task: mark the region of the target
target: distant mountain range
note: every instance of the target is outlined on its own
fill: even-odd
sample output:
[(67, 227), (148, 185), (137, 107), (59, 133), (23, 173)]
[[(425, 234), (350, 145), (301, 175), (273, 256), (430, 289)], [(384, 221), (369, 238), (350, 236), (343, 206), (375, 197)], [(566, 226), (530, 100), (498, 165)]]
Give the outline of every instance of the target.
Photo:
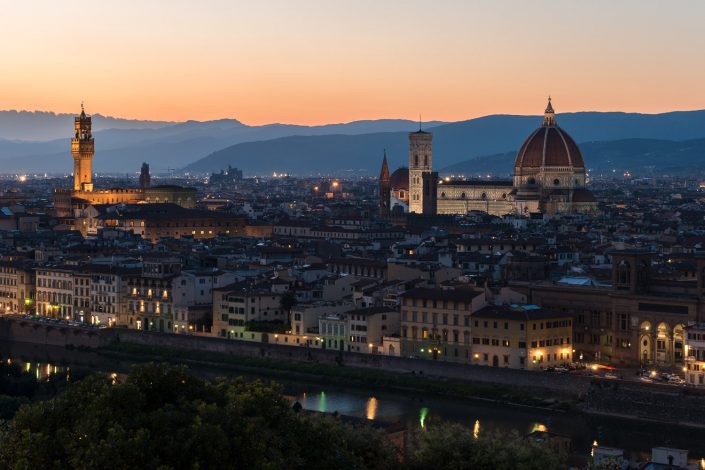
[[(73, 129), (74, 114), (59, 114), (51, 112), (6, 110), (0, 112), (0, 140), (46, 141), (64, 138), (72, 135)], [(97, 131), (109, 129), (154, 129), (174, 124), (173, 122), (138, 120), (134, 120), (110, 117), (95, 113), (92, 117), (93, 130)]]
[[(273, 171), (306, 174), (353, 171), (358, 173), (375, 174), (379, 169), (382, 152), (386, 147), (391, 168), (407, 164), (407, 131), (349, 136), (340, 135), (321, 137), (289, 137), (263, 142), (240, 143), (213, 153), (187, 166), (185, 170), (195, 172), (209, 172), (231, 165), (243, 169), (246, 174), (267, 174)], [(584, 112), (558, 115), (558, 123), (580, 143), (589, 142), (647, 138), (678, 141), (705, 137), (705, 111), (690, 111), (650, 115), (641, 114)], [(439, 169), (477, 157), (515, 151), (532, 131), (541, 124), (541, 118), (536, 116), (495, 115), (465, 121), (440, 125), (433, 128), (433, 166)], [(511, 164), (507, 167), (497, 167), (497, 171), (512, 172)], [(587, 154), (588, 165), (592, 164)], [(705, 167), (705, 154), (702, 162)]]
[[(159, 127), (146, 128), (143, 121), (135, 121), (135, 128), (104, 129), (94, 131), (96, 153), (93, 167), (95, 171), (107, 173), (137, 172), (142, 162), (149, 162), (153, 172), (166, 173), (170, 168), (179, 169), (213, 152), (237, 143), (263, 141), (293, 135), (310, 136), (333, 134), (360, 134), (397, 131), (413, 128), (419, 124), (406, 120), (392, 120), (358, 121), (349, 123), (318, 126), (305, 126), (281, 124), (274, 124), (259, 126), (249, 126), (232, 119), (201, 122), (191, 121), (181, 123), (161, 123)], [(70, 172), (72, 168), (70, 157), (70, 138), (73, 133), (73, 116), (53, 115), (69, 123), (69, 129), (63, 131), (64, 138), (41, 142), (33, 141), (0, 140), (0, 164), (5, 172), (36, 172), (63, 173)], [(94, 129), (101, 129), (95, 123), (101, 121), (94, 119)], [(427, 125), (431, 127), (443, 123), (433, 122)], [(26, 115), (19, 119), (29, 119)]]
[[(165, 173), (171, 169), (202, 173), (217, 171), (230, 165), (243, 169), (246, 175), (266, 175), (275, 171), (301, 175), (328, 174), (377, 174), (385, 147), (392, 169), (407, 164), (407, 132), (418, 129), (418, 123), (406, 120), (378, 120), (316, 126), (278, 124), (250, 126), (233, 119), (200, 122), (192, 121), (177, 123), (115, 119), (94, 115), (96, 147), (94, 171), (106, 173), (135, 173), (143, 161), (149, 162), (154, 173)], [(589, 168), (600, 171), (629, 169), (636, 174), (640, 165), (654, 166), (654, 171), (684, 165), (689, 169), (705, 168), (705, 154), (701, 152), (697, 139), (705, 139), (705, 111), (687, 111), (652, 115), (620, 113), (581, 112), (558, 115), (558, 122), (581, 145)], [(540, 116), (494, 115), (455, 123), (432, 122), (422, 125), (434, 133), (434, 167), (455, 172), (465, 167), (464, 173), (510, 173), (514, 153), (521, 143), (541, 122)], [(73, 115), (6, 111), (0, 114), (0, 172), (67, 173), (71, 171), (70, 144), (73, 122)]]
[[(594, 176), (621, 175), (627, 170), (634, 176), (667, 175), (705, 175), (705, 139), (678, 141), (647, 139), (625, 139), (615, 141), (587, 142), (580, 145), (589, 173)], [(476, 176), (490, 174), (501, 176), (508, 176), (512, 173), (516, 152), (508, 152), (499, 154), (471, 159), (443, 168), (438, 172), (442, 175), (455, 175)]]

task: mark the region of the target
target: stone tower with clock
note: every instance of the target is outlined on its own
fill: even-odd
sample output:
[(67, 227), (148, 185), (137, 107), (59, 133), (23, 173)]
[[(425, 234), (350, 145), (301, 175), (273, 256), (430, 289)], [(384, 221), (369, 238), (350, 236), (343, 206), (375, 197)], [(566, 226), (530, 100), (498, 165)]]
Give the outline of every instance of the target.
[(92, 162), (94, 154), (94, 141), (91, 128), (91, 117), (86, 115), (82, 104), (81, 115), (75, 118), (74, 126), (75, 134), (72, 140), (71, 149), (72, 155), (74, 162), (74, 183), (73, 190), (78, 191), (90, 192), (93, 190), (92, 175)]

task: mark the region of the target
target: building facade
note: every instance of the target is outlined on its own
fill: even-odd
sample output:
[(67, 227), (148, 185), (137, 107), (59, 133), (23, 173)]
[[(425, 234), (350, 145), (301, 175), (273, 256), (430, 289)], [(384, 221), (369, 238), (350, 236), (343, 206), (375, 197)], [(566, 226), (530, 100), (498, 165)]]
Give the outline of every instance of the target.
[[(542, 125), (527, 138), (516, 155), (512, 180), (503, 181), (439, 179), (432, 166), (432, 134), (421, 130), (409, 134), (409, 155), (408, 184), (396, 182), (390, 187), (390, 194), (396, 195), (408, 188), (408, 212), (422, 214), (466, 214), (471, 211), (482, 211), (495, 215), (518, 214), (525, 215), (538, 212), (551, 213), (595, 212), (597, 208), (596, 200), (586, 188), (587, 176), (584, 161), (579, 148), (573, 140), (557, 123), (554, 110), (549, 97)], [(404, 210), (404, 204), (397, 198), (390, 198), (391, 210), (396, 203)]]
[(471, 314), (486, 305), (484, 291), (467, 289), (446, 290), (434, 288), (418, 288), (405, 292), (401, 297), (401, 351), (402, 355), (471, 363)]
[(695, 387), (705, 388), (705, 323), (697, 323), (686, 327), (686, 366), (684, 367), (686, 384)]
[(522, 369), (540, 369), (572, 362), (572, 341), (573, 335), (572, 318), (569, 314), (545, 310), (533, 305), (524, 305), (520, 306), (488, 306), (472, 314), (472, 340), (473, 364)]
[[(73, 161), (73, 185), (71, 189), (55, 189), (53, 194), (55, 215), (59, 217), (70, 217), (82, 218), (81, 212), (90, 205), (99, 204), (125, 204), (145, 202), (154, 203), (171, 202), (187, 208), (195, 207), (196, 200), (196, 189), (176, 186), (150, 186), (149, 167), (143, 164), (139, 188), (125, 188), (95, 189), (92, 179), (93, 175), (92, 161), (94, 156), (94, 139), (92, 135), (92, 124), (91, 117), (85, 113), (82, 105), (81, 114), (74, 119), (74, 136), (71, 142), (71, 150)], [(81, 230), (82, 224), (70, 226), (77, 230)]]
[(705, 321), (705, 259), (698, 259), (698, 281), (667, 281), (650, 279), (652, 252), (637, 250), (612, 251), (612, 284), (604, 286), (588, 285), (584, 286), (570, 285), (559, 282), (540, 282), (529, 284), (527, 293), (530, 302), (551, 310), (569, 313), (574, 317), (574, 346), (576, 360), (594, 361), (622, 366), (657, 365), (682, 367), (685, 359), (685, 328), (689, 323)]
[(13, 313), (33, 313), (35, 300), (35, 273), (31, 262), (17, 261), (0, 262), (0, 312)]

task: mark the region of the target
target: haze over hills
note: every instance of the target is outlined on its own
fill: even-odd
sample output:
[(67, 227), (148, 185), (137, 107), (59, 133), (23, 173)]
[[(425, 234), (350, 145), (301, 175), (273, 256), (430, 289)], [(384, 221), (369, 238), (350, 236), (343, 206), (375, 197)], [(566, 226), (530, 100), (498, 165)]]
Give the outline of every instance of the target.
[[(27, 111), (5, 110), (0, 112), (0, 140), (45, 141), (70, 137), (73, 131), (73, 114), (48, 112), (44, 111)], [(155, 129), (173, 124), (172, 122), (124, 119), (94, 114), (92, 124), (95, 131), (110, 129)]]
[[(392, 169), (407, 164), (407, 132), (418, 129), (418, 123), (406, 120), (376, 120), (318, 126), (279, 124), (249, 126), (234, 119), (201, 122), (191, 121), (179, 123), (122, 120), (94, 115), (95, 156), (94, 171), (106, 173), (135, 173), (145, 160), (156, 173), (165, 173), (171, 168), (206, 173), (232, 165), (243, 169), (246, 175), (266, 175), (276, 171), (300, 175), (341, 173), (375, 175), (379, 170), (382, 152), (386, 148)], [(705, 111), (687, 111), (651, 115), (614, 112), (583, 112), (558, 115), (558, 122), (583, 147), (593, 142), (612, 156), (612, 163), (619, 166), (619, 159), (626, 159), (622, 166), (634, 167), (649, 150), (646, 143), (626, 139), (651, 139), (672, 141), (651, 149), (658, 155), (667, 155), (676, 160), (691, 151), (675, 152), (679, 141), (705, 138)], [(434, 167), (440, 169), (478, 157), (492, 155), (495, 160), (510, 162), (489, 169), (493, 163), (489, 160), (480, 172), (510, 173), (514, 151), (541, 121), (539, 116), (494, 115), (453, 123), (424, 123), (423, 127), (434, 132)], [(63, 138), (39, 142), (0, 140), (0, 162), (4, 172), (33, 172), (66, 173), (71, 171), (70, 150), (73, 116), (48, 113), (0, 112), (5, 128), (0, 135), (8, 135), (11, 129), (17, 129), (16, 135), (29, 136), (35, 126), (42, 130), (39, 135), (56, 135), (59, 130)], [(600, 154), (584, 150), (588, 166), (597, 170)], [(693, 169), (705, 165), (697, 157), (697, 150), (693, 150), (688, 163)], [(605, 141), (623, 141), (614, 152)], [(660, 168), (667, 162), (654, 157), (656, 168)], [(508, 159), (495, 156), (506, 152), (513, 156)]]
[[(93, 168), (98, 172), (126, 173), (138, 171), (142, 161), (149, 161), (154, 171), (165, 171), (169, 168), (180, 168), (212, 152), (237, 143), (268, 140), (284, 136), (301, 135), (323, 135), (335, 133), (355, 134), (384, 131), (397, 131), (412, 128), (419, 124), (406, 120), (373, 120), (320, 126), (306, 126), (282, 124), (274, 124), (259, 126), (248, 126), (232, 118), (205, 122), (190, 121), (151, 128), (140, 127), (142, 121), (137, 121), (134, 129), (111, 129), (94, 131), (96, 153)], [(0, 162), (6, 172), (39, 172), (62, 173), (70, 171), (70, 138), (72, 134), (73, 116), (63, 116), (62, 120), (68, 122), (70, 128), (62, 130), (65, 138), (42, 142), (33, 142), (0, 140)], [(433, 121), (429, 126), (441, 124)]]
[[(215, 152), (185, 167), (185, 171), (200, 172), (216, 171), (229, 165), (243, 169), (246, 174), (268, 174), (274, 171), (298, 174), (310, 174), (349, 171), (374, 175), (379, 171), (382, 152), (386, 147), (391, 169), (407, 164), (407, 132), (390, 132), (354, 136), (302, 137), (285, 137), (275, 141), (242, 143)], [(586, 112), (558, 115), (558, 123), (571, 134), (578, 143), (601, 141), (647, 138), (678, 141), (705, 137), (705, 110), (647, 115), (641, 114)], [(494, 115), (461, 122), (440, 125), (433, 128), (434, 140), (434, 168), (442, 168), (477, 157), (515, 151), (523, 141), (541, 122), (541, 118), (537, 116)], [(497, 168), (500, 171), (511, 172), (511, 162), (508, 167)], [(630, 156), (628, 149), (624, 149), (624, 156)], [(590, 156), (586, 154), (587, 162), (591, 165)]]
[[(705, 175), (705, 139), (677, 141), (650, 139), (625, 139), (613, 141), (587, 142), (580, 145), (589, 172), (592, 176), (621, 175), (628, 170), (633, 176), (674, 175)], [(501, 176), (508, 176), (512, 174), (516, 152), (506, 152), (504, 153), (471, 159), (445, 167), (439, 170), (440, 175), (455, 175), (476, 176), (490, 174)]]

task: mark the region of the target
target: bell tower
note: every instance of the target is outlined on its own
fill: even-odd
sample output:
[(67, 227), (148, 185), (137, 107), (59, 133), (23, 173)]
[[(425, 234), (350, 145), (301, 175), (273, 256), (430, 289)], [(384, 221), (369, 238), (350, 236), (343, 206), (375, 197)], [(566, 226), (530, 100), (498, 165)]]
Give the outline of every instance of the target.
[(424, 185), (423, 181), (424, 175), (432, 172), (432, 134), (422, 130), (420, 125), (419, 130), (415, 132), (409, 133), (409, 212), (417, 213), (419, 214), (424, 213)]
[(71, 144), (71, 151), (74, 162), (74, 191), (85, 191), (89, 192), (93, 190), (92, 175), (92, 161), (94, 154), (94, 142), (91, 129), (91, 117), (86, 115), (84, 109), (83, 104), (81, 104), (81, 112), (80, 116), (76, 117), (74, 126), (75, 134)]

